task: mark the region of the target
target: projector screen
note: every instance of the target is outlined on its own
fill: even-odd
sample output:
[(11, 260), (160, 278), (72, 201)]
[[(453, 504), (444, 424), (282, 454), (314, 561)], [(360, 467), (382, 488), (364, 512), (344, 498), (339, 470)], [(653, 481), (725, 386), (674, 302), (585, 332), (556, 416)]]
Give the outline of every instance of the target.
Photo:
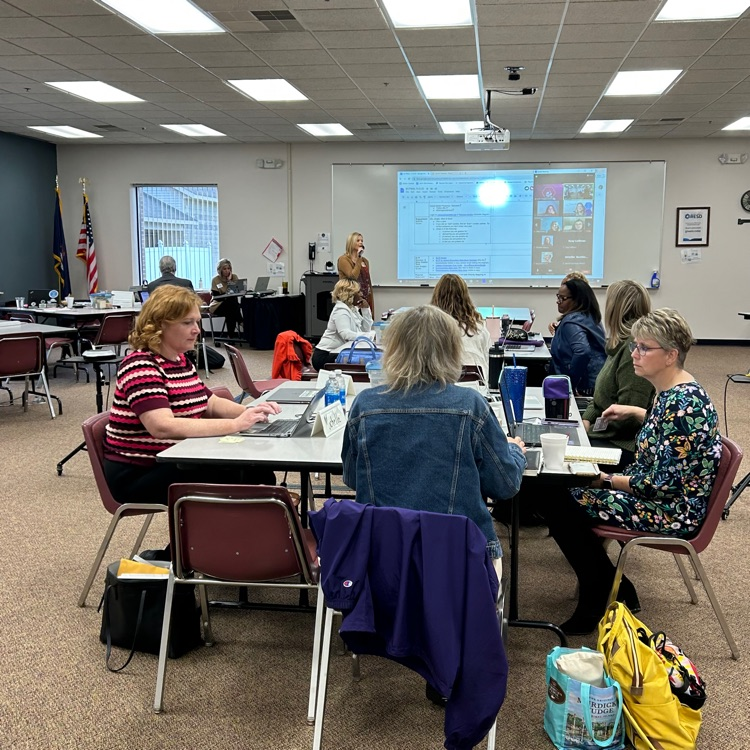
[(512, 165), (492, 169), (484, 165), (333, 165), (333, 243), (341, 252), (350, 231), (362, 231), (373, 270), (373, 282), (378, 285), (418, 286), (432, 283), (445, 273), (458, 273), (474, 286), (555, 286), (569, 271), (581, 271), (597, 286), (621, 278), (647, 279), (659, 268), (665, 171), (664, 162), (617, 162), (608, 164)]

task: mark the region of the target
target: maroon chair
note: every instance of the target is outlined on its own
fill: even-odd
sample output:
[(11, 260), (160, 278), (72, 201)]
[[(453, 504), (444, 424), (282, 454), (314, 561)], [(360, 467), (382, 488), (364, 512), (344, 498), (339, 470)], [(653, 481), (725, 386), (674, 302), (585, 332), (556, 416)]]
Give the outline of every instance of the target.
[(255, 400), (265, 393), (288, 381), (289, 380), (284, 378), (254, 381), (249, 372), (244, 359), (236, 347), (225, 343), (224, 347), (229, 357), (231, 367), (237, 382), (242, 391), (240, 395), (234, 399), (237, 403), (241, 403), (249, 394)]
[[(23, 411), (28, 411), (28, 394), (38, 395), (46, 398), (52, 419), (56, 417), (52, 400), (58, 401), (58, 411), (62, 415), (62, 404), (59, 398), (50, 394), (45, 370), (44, 343), (42, 334), (34, 334), (16, 335), (11, 334), (0, 337), (0, 380), (7, 378), (24, 378), (24, 390), (22, 398)], [(44, 392), (37, 391), (33, 386), (32, 379), (38, 378), (44, 388)], [(12, 392), (11, 403), (13, 403)]]
[[(106, 426), (109, 420), (109, 411), (89, 417), (82, 425), (85, 445), (89, 456), (98, 491), (103, 505), (112, 518), (95, 558), (78, 601), (79, 608), (85, 606), (86, 599), (117, 526), (122, 518), (133, 516), (146, 516), (131, 552), (131, 558), (139, 551), (154, 515), (166, 511), (166, 506), (156, 503), (118, 503), (111, 494), (104, 472), (104, 438)], [(221, 387), (213, 390), (214, 395), (231, 400), (231, 394), (227, 388)]]
[(722, 436), (723, 451), (715, 482), (707, 506), (707, 512), (704, 522), (692, 538), (683, 538), (622, 529), (614, 526), (600, 525), (594, 527), (594, 532), (603, 539), (613, 539), (624, 545), (620, 551), (612, 589), (609, 598), (608, 605), (615, 602), (629, 552), (638, 546), (672, 553), (689, 593), (692, 604), (698, 604), (698, 599), (683, 562), (680, 556), (688, 556), (698, 579), (702, 583), (731, 651), (732, 658), (739, 659), (739, 652), (727, 622), (700, 560), (699, 555), (710, 543), (720, 522), (725, 503), (731, 491), (732, 483), (742, 460), (743, 452), (739, 445), (729, 438)]
[[(161, 713), (170, 633), (172, 604), (175, 584), (194, 584), (198, 588), (206, 643), (211, 646), (213, 639), (207, 603), (206, 586), (215, 585), (306, 590), (316, 590), (318, 582), (316, 543), (311, 531), (303, 528), (289, 493), (284, 487), (199, 484), (173, 484), (169, 490), (169, 532), (173, 560), (169, 571), (153, 711)], [(319, 593), (317, 602), (308, 706), (308, 721), (314, 720), (323, 608), (323, 597)]]

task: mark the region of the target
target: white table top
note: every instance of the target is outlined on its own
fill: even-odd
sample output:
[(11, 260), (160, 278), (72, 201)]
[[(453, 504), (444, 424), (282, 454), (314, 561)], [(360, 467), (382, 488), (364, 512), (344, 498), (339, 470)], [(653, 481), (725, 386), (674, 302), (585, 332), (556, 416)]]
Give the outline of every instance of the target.
[(523, 323), (531, 319), (531, 313), (529, 308), (508, 307), (494, 306), (482, 306), (475, 309), (485, 318), (502, 318), (504, 314), (509, 316), (512, 322), (516, 322)]
[(123, 313), (140, 312), (141, 306), (132, 306), (117, 308), (110, 308), (102, 309), (89, 306), (72, 308), (62, 307), (45, 308), (33, 307), (24, 308), (24, 312), (29, 312), (37, 316), (46, 317), (87, 318), (100, 317), (117, 313)]
[[(342, 470), (341, 458), (344, 430), (340, 430), (327, 438), (320, 434), (315, 436), (282, 438), (246, 437), (239, 443), (223, 443), (219, 437), (191, 438), (183, 440), (159, 454), (156, 460), (187, 463), (249, 463), (266, 466), (308, 470)], [(305, 410), (305, 404), (281, 404), (281, 418), (292, 418)], [(300, 388), (300, 381), (289, 381), (265, 395), (264, 400), (272, 401), (274, 393), (287, 388)], [(368, 387), (370, 383), (354, 383), (356, 392)], [(351, 406), (354, 396), (347, 396), (347, 406)]]
[(69, 335), (76, 338), (77, 334), (76, 329), (68, 327), (50, 325), (34, 323), (28, 323), (17, 321), (0, 321), (0, 335), (16, 335), (41, 333), (45, 336), (62, 336)]

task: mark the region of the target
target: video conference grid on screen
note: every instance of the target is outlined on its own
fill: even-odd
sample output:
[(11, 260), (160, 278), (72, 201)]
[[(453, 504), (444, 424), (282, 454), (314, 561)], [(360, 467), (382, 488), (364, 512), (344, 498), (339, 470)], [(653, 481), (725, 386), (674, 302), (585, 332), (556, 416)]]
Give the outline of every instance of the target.
[(497, 280), (517, 279), (542, 282), (550, 276), (560, 277), (572, 271), (581, 271), (594, 281), (603, 279), (607, 169), (602, 168), (564, 169), (453, 171), (398, 171), (398, 282), (439, 279), (444, 273), (456, 273), (468, 280), (487, 283)]

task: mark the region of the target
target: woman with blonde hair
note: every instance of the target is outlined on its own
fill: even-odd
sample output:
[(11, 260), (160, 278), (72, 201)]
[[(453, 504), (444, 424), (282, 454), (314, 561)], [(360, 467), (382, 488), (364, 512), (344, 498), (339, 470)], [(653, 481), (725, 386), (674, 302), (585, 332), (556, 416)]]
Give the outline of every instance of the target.
[(334, 304), (326, 330), (313, 351), (312, 358), (312, 365), (317, 370), (323, 369), (324, 365), (335, 361), (339, 351), (347, 344), (359, 336), (372, 330), (373, 320), (367, 301), (361, 293), (359, 283), (351, 279), (344, 279), (337, 282), (331, 294)]
[(359, 282), (362, 296), (366, 299), (370, 309), (374, 313), (374, 303), (369, 262), (364, 256), (365, 248), (362, 234), (358, 232), (352, 232), (346, 240), (345, 253), (338, 258), (337, 267), (339, 279), (351, 279)]
[[(212, 299), (209, 309), (212, 316), (220, 316), (225, 318), (228, 337), (234, 337), (237, 327), (242, 321), (242, 313), (238, 297), (230, 297), (220, 300)], [(229, 293), (233, 289), (232, 285), (240, 280), (233, 272), (231, 261), (224, 257), (217, 263), (217, 274), (211, 281), (211, 292), (214, 298)]]
[(461, 276), (454, 274), (445, 274), (438, 280), (433, 293), (431, 304), (449, 314), (458, 324), (462, 342), (462, 365), (473, 365), (479, 367), (486, 383), (489, 374), (489, 351), (491, 344), (491, 338), (480, 313), (476, 310), (465, 281)]
[(475, 522), (486, 536), (488, 550), (493, 558), (501, 557), (501, 548), (484, 498), (507, 499), (518, 493), (525, 464), (523, 444), (520, 440), (507, 438), (486, 401), (477, 391), (455, 385), (461, 373), (462, 344), (458, 326), (451, 316), (432, 305), (424, 305), (397, 314), (385, 332), (383, 366), (386, 384), (362, 391), (351, 406), (342, 451), (344, 483), (356, 490), (357, 502), (466, 516)]
[(273, 472), (266, 470), (245, 470), (213, 466), (209, 469), (156, 462), (156, 455), (184, 438), (229, 435), (249, 428), (255, 423), (268, 421), (268, 415), (279, 413), (280, 409), (274, 402), (265, 402), (249, 408), (213, 394), (199, 378), (195, 368), (184, 353), (194, 348), (200, 332), (200, 307), (202, 300), (192, 290), (165, 284), (156, 289), (143, 306), (129, 338), (132, 351), (124, 357), (118, 369), (114, 396), (104, 440), (104, 468), (108, 484), (117, 502), (149, 502), (167, 504), (167, 487), (176, 482), (211, 482), (249, 484), (276, 484)]
[(610, 285), (607, 290), (604, 319), (607, 336), (606, 346), (607, 358), (596, 380), (592, 400), (582, 416), (584, 426), (589, 434), (591, 444), (606, 447), (616, 447), (622, 449), (622, 459), (617, 469), (632, 463), (635, 449), (635, 437), (640, 427), (640, 422), (632, 417), (610, 422), (602, 417), (603, 413), (613, 405), (631, 406), (646, 409), (653, 398), (654, 388), (647, 380), (635, 374), (629, 345), (632, 340), (631, 329), (634, 323), (652, 310), (648, 292), (640, 283), (630, 280), (621, 280)]

